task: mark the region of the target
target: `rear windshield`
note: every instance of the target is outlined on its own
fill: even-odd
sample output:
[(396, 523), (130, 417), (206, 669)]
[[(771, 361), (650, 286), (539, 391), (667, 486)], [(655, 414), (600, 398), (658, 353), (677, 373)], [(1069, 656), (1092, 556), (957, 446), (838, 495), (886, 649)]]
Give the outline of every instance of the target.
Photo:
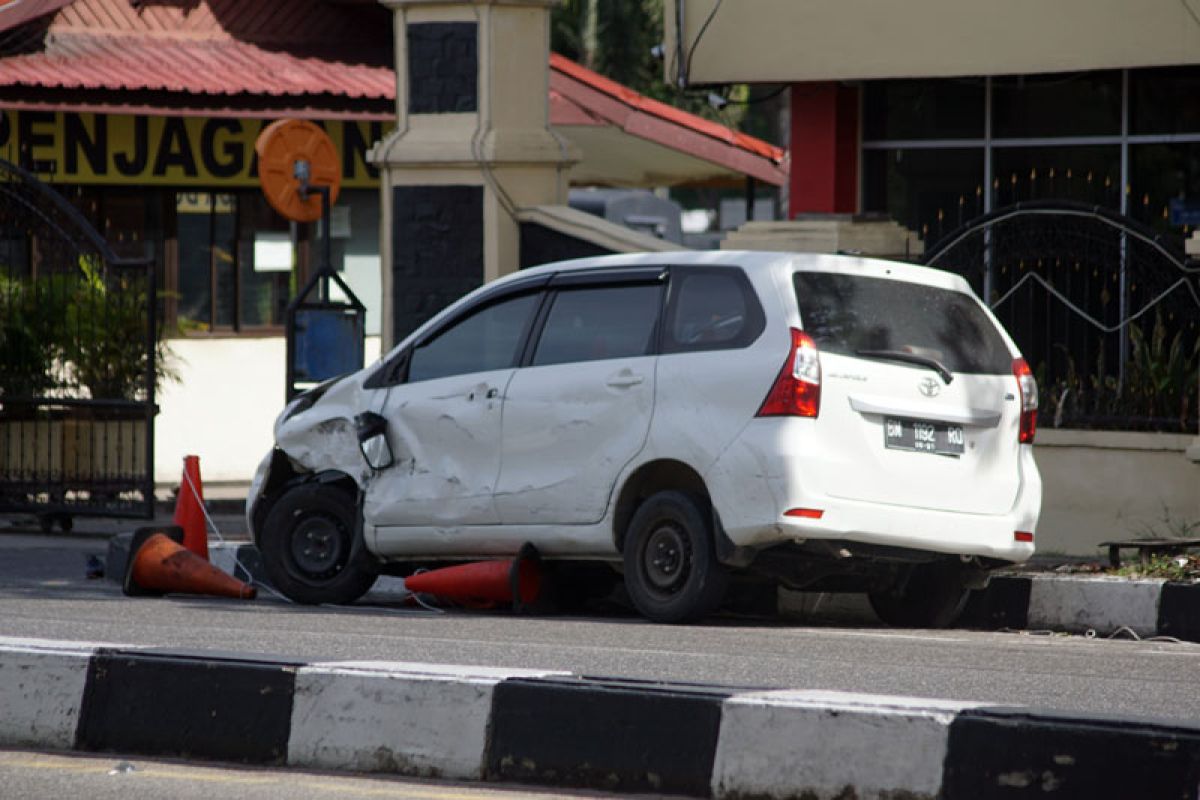
[(815, 272), (796, 272), (794, 276), (794, 285), (804, 330), (811, 335), (821, 350), (852, 356), (863, 350), (896, 350), (934, 358), (953, 372), (984, 374), (1010, 374), (1012, 367), (1012, 357), (995, 326), (974, 298), (961, 292), (919, 284), (866, 276)]

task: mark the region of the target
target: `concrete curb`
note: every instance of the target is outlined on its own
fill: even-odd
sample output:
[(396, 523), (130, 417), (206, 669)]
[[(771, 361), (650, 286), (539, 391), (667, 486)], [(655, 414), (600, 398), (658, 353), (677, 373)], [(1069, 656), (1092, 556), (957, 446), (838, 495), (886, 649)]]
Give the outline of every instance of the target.
[(1200, 642), (1200, 584), (1174, 583), (1159, 579), (1132, 580), (1107, 576), (1036, 574), (993, 576), (986, 590), (975, 593), (964, 615), (963, 625), (988, 629), (1047, 629), (1109, 636), (1126, 628), (1140, 637), (1167, 636), (1187, 641)]
[(0, 638), (0, 745), (378, 772), (462, 780), (505, 781), (628, 792), (662, 792), (714, 798), (857, 797), (955, 798), (1026, 797), (1192, 797), (1200, 777), (1200, 725), (1075, 714), (969, 703), (814, 691), (755, 691), (729, 687), (587, 678), (556, 672), (380, 662), (311, 662), (243, 654), (165, 650), (114, 645)]

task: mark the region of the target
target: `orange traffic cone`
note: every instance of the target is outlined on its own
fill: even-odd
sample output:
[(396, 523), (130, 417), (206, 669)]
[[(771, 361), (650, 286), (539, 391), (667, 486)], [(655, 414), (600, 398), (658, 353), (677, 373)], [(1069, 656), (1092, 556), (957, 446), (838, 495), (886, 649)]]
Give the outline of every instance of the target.
[(512, 603), (517, 610), (536, 601), (540, 592), (541, 582), (537, 550), (527, 542), (521, 549), (516, 559), (479, 562), (453, 566), (416, 574), (404, 579), (405, 589), (415, 593), (429, 594), (467, 604), (494, 603)]
[(221, 571), (183, 546), (184, 533), (179, 526), (167, 526), (162, 528), (152, 527), (141, 528), (134, 535), (124, 578), (123, 593), (131, 596), (179, 593), (220, 596), (241, 599), (256, 598), (256, 589)]
[(209, 560), (206, 521), (203, 505), (203, 490), (200, 476), (199, 457), (195, 455), (186, 455), (184, 459), (184, 469), (173, 520), (175, 525), (182, 527), (184, 533), (183, 546), (193, 553), (205, 560)]

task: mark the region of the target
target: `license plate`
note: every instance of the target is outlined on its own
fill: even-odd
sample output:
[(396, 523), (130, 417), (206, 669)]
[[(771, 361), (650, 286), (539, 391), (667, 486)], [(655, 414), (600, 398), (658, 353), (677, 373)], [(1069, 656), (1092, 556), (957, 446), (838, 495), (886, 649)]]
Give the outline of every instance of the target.
[(889, 448), (954, 456), (961, 455), (964, 451), (964, 435), (962, 426), (926, 421), (895, 418), (884, 418), (885, 446)]

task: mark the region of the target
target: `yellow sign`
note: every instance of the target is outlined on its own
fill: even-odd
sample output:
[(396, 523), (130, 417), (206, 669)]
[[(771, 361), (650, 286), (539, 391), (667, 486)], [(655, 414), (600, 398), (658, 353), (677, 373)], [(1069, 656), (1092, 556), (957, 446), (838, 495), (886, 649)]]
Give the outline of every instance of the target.
[[(188, 117), (157, 117), (42, 111), (0, 111), (0, 157), (27, 168), (55, 183), (86, 184), (125, 184), (220, 188), (258, 185), (254, 143), (261, 129), (272, 120)], [(366, 162), (366, 151), (386, 133), (383, 121), (333, 121), (317, 122), (329, 134), (341, 156), (344, 188), (378, 187), (378, 171)]]

